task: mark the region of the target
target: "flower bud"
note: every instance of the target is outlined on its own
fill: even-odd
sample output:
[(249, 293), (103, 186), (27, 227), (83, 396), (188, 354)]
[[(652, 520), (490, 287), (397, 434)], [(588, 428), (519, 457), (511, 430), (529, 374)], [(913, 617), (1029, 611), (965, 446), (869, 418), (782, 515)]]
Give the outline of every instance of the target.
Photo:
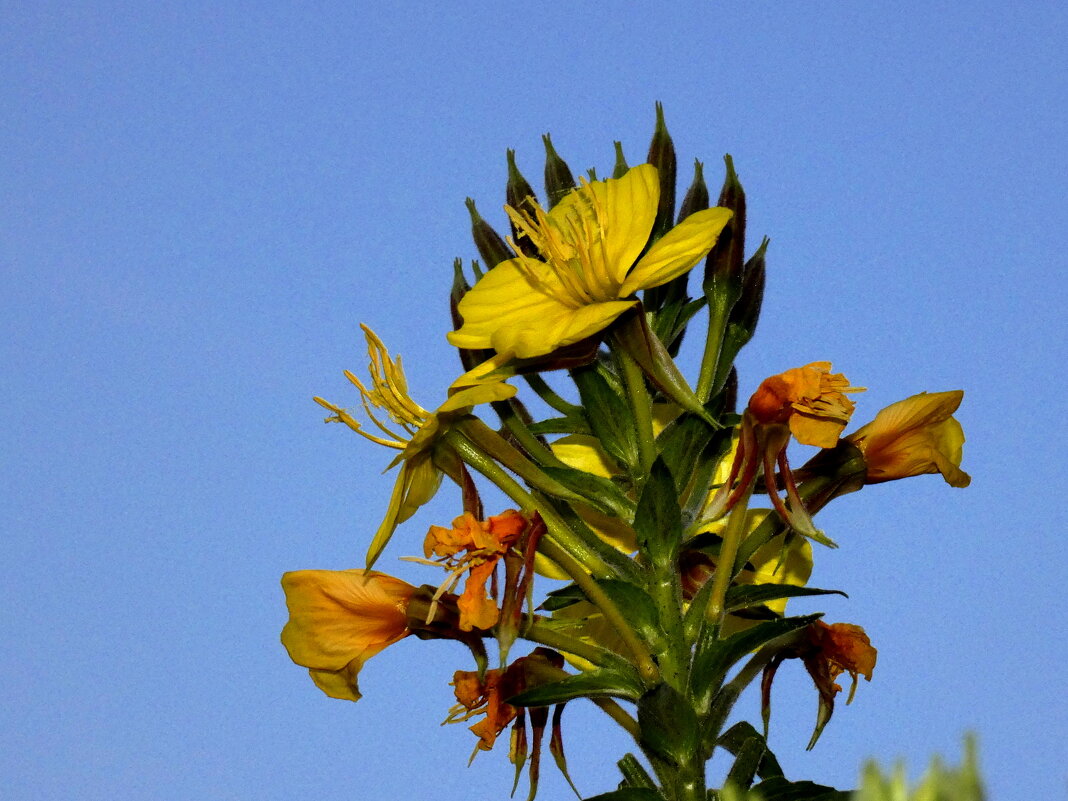
[(741, 280), (744, 258), (744, 241), (746, 214), (746, 205), (745, 194), (734, 168), (732, 157), (728, 153), (724, 158), (726, 174), (717, 205), (732, 210), (734, 214), (706, 259), (705, 278), (706, 292), (711, 282), (733, 281), (737, 282)]
[(710, 197), (703, 175), (703, 164), (699, 160), (695, 160), (693, 180), (684, 198), (678, 214), (678, 221), (680, 222), (694, 212), (709, 208)]
[(477, 249), (485, 264), (487, 269), (491, 269), (501, 262), (511, 259), (514, 255), (503, 239), (492, 226), (483, 219), (477, 210), (474, 200), (470, 198), (466, 198), (465, 202), (471, 218), (472, 236)]
[(624, 155), (621, 142), (615, 140), (614, 144), (615, 152), (615, 162), (612, 175), (613, 178), (620, 178), (626, 173), (629, 168)]
[(656, 167), (658, 171), (660, 190), (657, 213), (652, 232), (652, 241), (659, 238), (671, 228), (674, 218), (677, 162), (673, 142), (666, 126), (662, 103), (656, 102), (656, 122), (646, 161)]
[(566, 163), (558, 154), (553, 146), (549, 133), (542, 136), (546, 152), (546, 160), (544, 174), (545, 185), (548, 198), (548, 208), (552, 208), (571, 190), (577, 185), (570, 169)]
[[(518, 169), (515, 159), (515, 150), (507, 149), (506, 154), (508, 169), (508, 178), (506, 188), (506, 204), (515, 210), (523, 210), (529, 207), (528, 201), (538, 202), (533, 189)], [(521, 233), (512, 222), (512, 241), (525, 256), (537, 256), (538, 252), (536, 248), (526, 235)]]

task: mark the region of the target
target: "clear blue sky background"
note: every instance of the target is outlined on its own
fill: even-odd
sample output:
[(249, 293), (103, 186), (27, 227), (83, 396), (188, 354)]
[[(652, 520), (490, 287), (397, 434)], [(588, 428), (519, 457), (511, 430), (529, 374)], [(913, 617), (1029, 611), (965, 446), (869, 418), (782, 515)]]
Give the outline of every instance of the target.
[[(0, 375), (3, 397), (0, 564), (0, 774), (7, 799), (484, 799), (505, 797), (511, 778), (503, 747), (465, 767), (473, 738), (461, 727), (437, 727), (451, 701), (449, 677), (469, 662), (460, 646), (408, 640), (372, 660), (361, 679), (366, 698), (355, 706), (323, 697), (277, 643), (285, 613), (278, 578), (285, 569), (357, 567), (392, 486), (387, 453), (322, 420), (312, 394), (352, 403), (341, 369), (364, 369), (357, 321), (368, 321), (408, 365), (414, 396), (433, 407), (459, 368), (444, 336), (452, 257), (472, 257), (464, 195), (500, 224), (507, 147), (535, 183), (546, 130), (575, 168), (611, 168), (613, 138), (638, 162), (651, 134), (654, 101), (663, 100), (682, 166), (699, 156), (717, 184), (722, 153), (732, 152), (749, 196), (751, 237), (771, 236), (765, 317), (741, 364), (743, 394), (768, 374), (823, 358), (866, 387), (856, 420), (916, 391), (962, 388), (969, 490), (952, 490), (934, 476), (874, 487), (838, 502), (820, 520), (842, 549), (820, 552), (814, 583), (850, 592), (823, 604), (832, 619), (863, 623), (880, 650), (874, 681), (838, 712), (815, 751), (804, 754), (816, 697), (799, 665), (784, 666), (777, 687), (772, 741), (790, 775), (851, 787), (865, 757), (904, 758), (915, 771), (936, 751), (956, 760), (964, 730), (976, 730), (993, 799), (1064, 799), (1066, 786), (1064, 477), (1066, 13), (1061, 2), (977, 2), (615, 3), (87, 3), (3, 3), (0, 30)], [(624, 739), (602, 735), (596, 711), (574, 703), (564, 718), (573, 771), (585, 794), (610, 790)], [(456, 498), (446, 491), (404, 529), (390, 555), (417, 553), (426, 525), (451, 519)], [(439, 577), (387, 558), (384, 566), (419, 583)], [(544, 798), (566, 798), (566, 789), (546, 765)]]

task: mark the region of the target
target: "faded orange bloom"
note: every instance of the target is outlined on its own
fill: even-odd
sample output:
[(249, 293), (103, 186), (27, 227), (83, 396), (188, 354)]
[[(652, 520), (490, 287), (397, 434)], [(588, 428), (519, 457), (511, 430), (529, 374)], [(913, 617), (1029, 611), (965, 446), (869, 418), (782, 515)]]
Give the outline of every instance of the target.
[(386, 647), (409, 634), (406, 608), (417, 588), (401, 580), (378, 572), (355, 569), (346, 571), (306, 570), (285, 573), (282, 578), (290, 619), (282, 630), (281, 639), (293, 661), (309, 669), (312, 680), (325, 693), (333, 698), (355, 701), (361, 697), (357, 683), (357, 676), (364, 662)]
[(848, 673), (853, 681), (846, 703), (852, 703), (860, 674), (870, 681), (877, 660), (877, 650), (872, 646), (869, 638), (862, 627), (852, 624), (841, 623), (829, 624), (816, 620), (808, 629), (808, 648), (802, 659), (822, 696), (831, 701), (842, 688), (834, 681), (843, 673)]
[(749, 401), (749, 410), (757, 422), (762, 424), (787, 423), (795, 439), (800, 443), (826, 448), (834, 447), (854, 410), (854, 404), (844, 393), (860, 392), (862, 388), (852, 387), (843, 374), (830, 374), (831, 362), (815, 362), (803, 367), (794, 368), (764, 380)]
[(862, 451), (867, 465), (867, 483), (876, 483), (929, 473), (941, 473), (947, 483), (955, 487), (967, 487), (971, 477), (959, 468), (965, 439), (961, 425), (952, 415), (963, 400), (963, 391), (957, 391), (920, 393), (890, 405), (879, 412), (873, 420), (846, 438)]
[(424, 555), (429, 559), (432, 555), (450, 569), (450, 573), (439, 589), (436, 598), (451, 590), (465, 570), (469, 572), (465, 587), (457, 603), (460, 614), (459, 628), (464, 631), (475, 629), (489, 629), (497, 623), (500, 613), (496, 604), (488, 595), (486, 585), (501, 558), (515, 545), (528, 525), (528, 519), (514, 509), (482, 521), (477, 520), (469, 511), (454, 519), (451, 528), (431, 526), (424, 541)]

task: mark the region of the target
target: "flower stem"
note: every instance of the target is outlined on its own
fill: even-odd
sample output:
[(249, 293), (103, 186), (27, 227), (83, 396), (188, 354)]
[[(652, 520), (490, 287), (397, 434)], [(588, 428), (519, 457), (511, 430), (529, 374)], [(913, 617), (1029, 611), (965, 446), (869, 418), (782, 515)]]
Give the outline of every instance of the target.
[(733, 301), (721, 293), (714, 293), (708, 296), (709, 323), (696, 391), (697, 397), (703, 402), (707, 402), (713, 393), (716, 376), (720, 372), (719, 365), (730, 309)]
[(555, 562), (570, 576), (583, 592), (591, 603), (598, 607), (608, 623), (614, 628), (633, 655), (641, 677), (649, 684), (653, 684), (660, 679), (659, 671), (646, 644), (639, 636), (625, 616), (604, 591), (593, 576), (563, 548), (551, 539), (543, 538), (539, 545), (539, 550), (542, 554)]
[(576, 565), (580, 565), (584, 573), (613, 578), (615, 573), (594, 550), (583, 541), (557, 512), (546, 504), (542, 504), (510, 475), (460, 432), (458, 428), (453, 428), (444, 437), (464, 462), (488, 479), (510, 498), (524, 508), (538, 511), (545, 521), (550, 536)]
[(752, 492), (752, 481), (731, 511), (727, 523), (716, 564), (711, 595), (709, 599), (707, 616), (717, 629), (722, 623), (724, 616), (725, 597), (734, 573), (735, 558), (745, 532), (747, 516), (748, 502)]
[(567, 415), (580, 412), (582, 407), (569, 402), (556, 393), (541, 376), (535, 374), (523, 375), (523, 377), (534, 392), (549, 406), (562, 414)]
[(635, 422), (641, 472), (648, 475), (657, 454), (653, 426), (651, 400), (645, 386), (645, 380), (641, 369), (632, 356), (623, 349), (619, 349), (618, 354), (622, 375)]

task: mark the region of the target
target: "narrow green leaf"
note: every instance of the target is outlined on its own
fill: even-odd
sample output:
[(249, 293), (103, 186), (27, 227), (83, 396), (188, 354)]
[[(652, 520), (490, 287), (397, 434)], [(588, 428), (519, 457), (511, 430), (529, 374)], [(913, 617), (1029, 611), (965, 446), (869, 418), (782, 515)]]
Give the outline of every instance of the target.
[(735, 585), (727, 591), (725, 602), (725, 610), (730, 612), (766, 604), (771, 601), (787, 598), (836, 594), (847, 597), (847, 593), (837, 590), (830, 590), (786, 584), (764, 583), (748, 585)]
[(664, 801), (664, 796), (658, 791), (653, 789), (628, 787), (591, 797), (587, 797), (584, 801)]
[(820, 614), (800, 617), (793, 617), (763, 622), (731, 636), (724, 640), (706, 640), (694, 655), (691, 676), (691, 692), (695, 707), (703, 713), (709, 709), (713, 698), (720, 688), (730, 668), (739, 660), (769, 642), (775, 639), (807, 625), (820, 617)]
[(658, 456), (642, 489), (634, 519), (634, 527), (640, 544), (657, 564), (670, 564), (676, 559), (682, 534), (681, 514), (676, 487), (672, 475), (663, 458)]
[(638, 447), (635, 423), (628, 403), (621, 395), (616, 393), (595, 365), (574, 369), (571, 374), (579, 391), (582, 404), (587, 411), (586, 417), (591, 430), (600, 441), (606, 453), (625, 469), (631, 471), (638, 462)]
[(828, 786), (820, 785), (809, 781), (791, 782), (781, 777), (774, 777), (763, 781), (753, 787), (751, 792), (759, 793), (763, 801), (850, 801), (852, 794), (846, 791), (840, 791)]
[(748, 721), (740, 721), (723, 733), (717, 741), (715, 746), (723, 748), (733, 755), (738, 755), (745, 744), (753, 738), (760, 740), (763, 744), (764, 752), (756, 770), (756, 775), (765, 780), (774, 776), (783, 776), (783, 771), (776, 758), (767, 746), (762, 735)]
[(629, 522), (635, 514), (635, 505), (614, 482), (603, 477), (572, 468), (562, 467), (541, 466), (541, 470), (561, 484), (586, 499), (590, 505), (625, 522)]
[(552, 434), (593, 434), (585, 417), (580, 411), (561, 417), (557, 417), (535, 422), (530, 425), (531, 432), (537, 435)]
[(613, 697), (636, 702), (641, 696), (643, 689), (641, 680), (636, 671), (611, 668), (603, 668), (569, 676), (564, 679), (526, 690), (506, 700), (514, 706), (546, 706), (579, 698)]

